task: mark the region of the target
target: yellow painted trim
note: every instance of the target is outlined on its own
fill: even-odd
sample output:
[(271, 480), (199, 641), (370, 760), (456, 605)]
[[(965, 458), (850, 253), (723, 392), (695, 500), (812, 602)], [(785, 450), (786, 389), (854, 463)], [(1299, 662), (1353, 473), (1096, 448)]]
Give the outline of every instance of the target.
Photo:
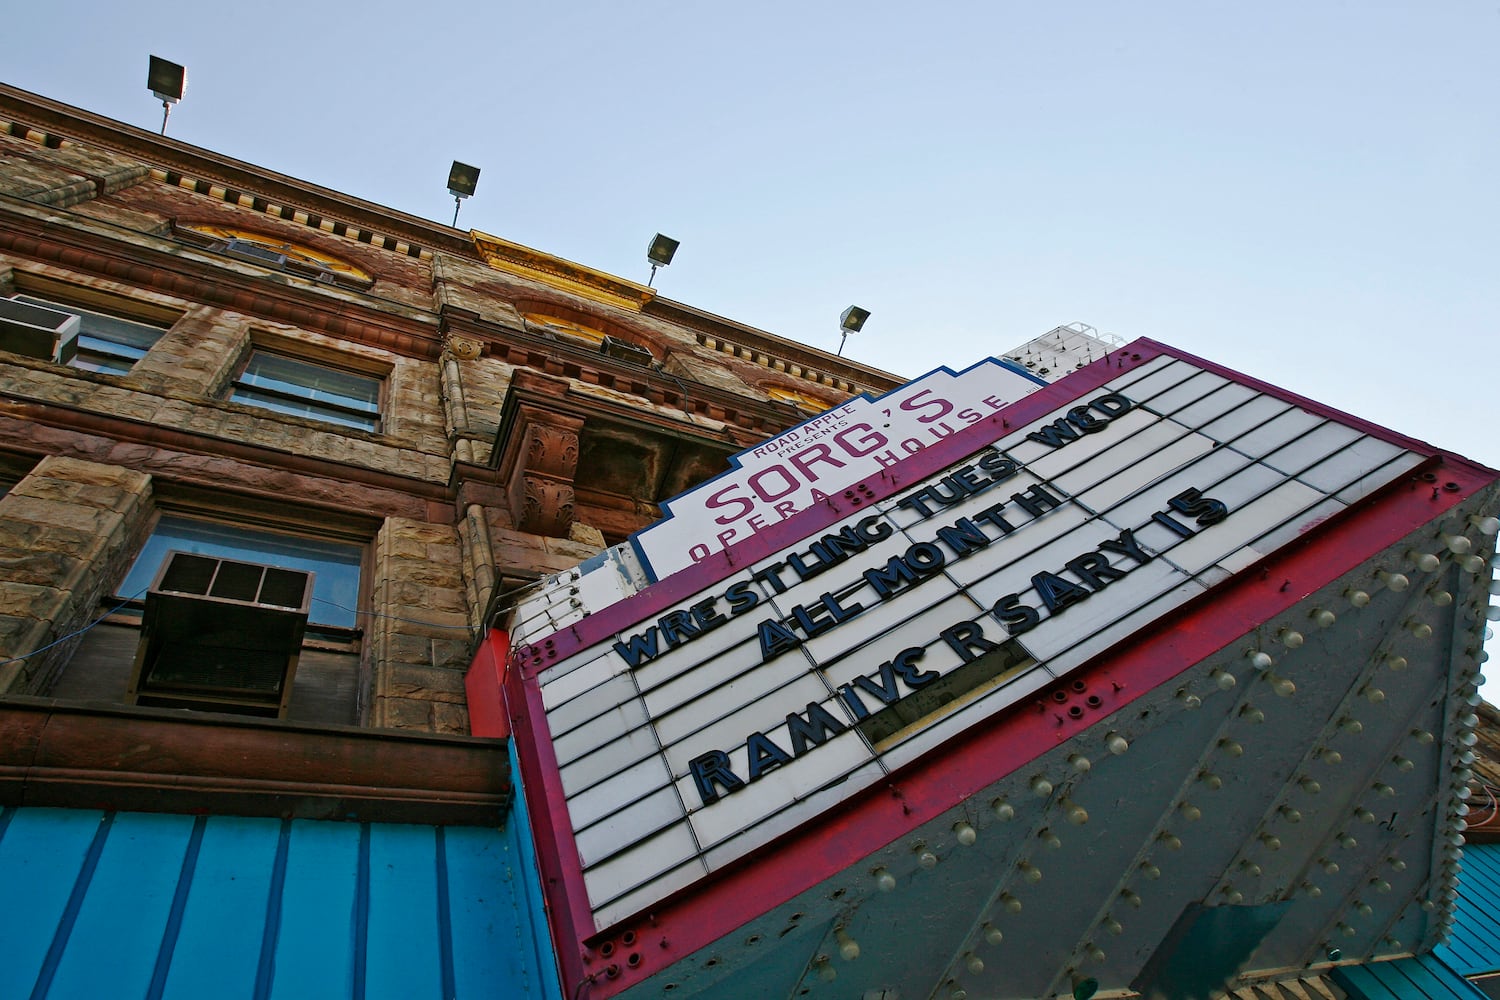
[(495, 269), (531, 279), (596, 302), (638, 311), (655, 298), (655, 289), (475, 230), (470, 233), (476, 249), (484, 260)]

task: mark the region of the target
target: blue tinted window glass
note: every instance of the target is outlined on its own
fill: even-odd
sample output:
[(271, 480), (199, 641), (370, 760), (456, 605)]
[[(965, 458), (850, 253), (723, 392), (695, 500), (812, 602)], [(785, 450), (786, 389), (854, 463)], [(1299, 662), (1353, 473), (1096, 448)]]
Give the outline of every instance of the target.
[(168, 515), (163, 516), (118, 590), (122, 597), (143, 598), (169, 552), (174, 550), (308, 571), (316, 573), (309, 622), (339, 627), (355, 627), (362, 545), (307, 538)]

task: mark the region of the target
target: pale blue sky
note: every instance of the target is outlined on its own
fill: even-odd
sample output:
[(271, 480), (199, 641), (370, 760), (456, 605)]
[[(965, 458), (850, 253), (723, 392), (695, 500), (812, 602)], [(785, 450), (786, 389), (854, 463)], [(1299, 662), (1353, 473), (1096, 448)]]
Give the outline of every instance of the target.
[(1499, 467), (1493, 390), (1499, 314), (1500, 7), (1494, 0), (990, 3), (504, 3), (458, 8), (406, 3), (204, 2), (157, 13), (117, 2), (28, 4), (7, 13), (6, 82), (154, 130), (161, 110), (143, 87), (148, 53), (187, 64), (190, 87), (168, 130), (178, 138), (439, 221), (452, 218), (443, 180), (454, 157), (484, 169), (459, 222), (637, 280), (645, 280), (644, 245), (658, 229), (683, 241), (676, 263), (657, 277), (664, 295), (833, 351), (839, 311), (856, 301), (874, 314), (846, 349), (852, 357), (908, 376), (1002, 351), (1062, 323), (1080, 320), (1127, 339), (1147, 335)]

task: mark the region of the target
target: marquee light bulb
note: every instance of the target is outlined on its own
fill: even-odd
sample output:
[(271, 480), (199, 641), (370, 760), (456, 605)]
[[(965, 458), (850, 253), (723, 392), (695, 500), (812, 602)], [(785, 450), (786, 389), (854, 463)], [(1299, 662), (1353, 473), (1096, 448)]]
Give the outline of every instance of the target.
[(1181, 689), (1177, 694), (1177, 698), (1186, 710), (1195, 710), (1201, 706), (1201, 698), (1186, 689)]
[(1174, 834), (1165, 831), (1159, 835), (1158, 839), (1164, 846), (1170, 850), (1176, 851), (1181, 849), (1182, 843), (1181, 839)]
[(1293, 696), (1296, 691), (1296, 686), (1291, 680), (1286, 678), (1272, 675), (1268, 675), (1268, 680), (1274, 693), (1279, 697), (1288, 698)]
[(1342, 761), (1342, 756), (1340, 752), (1331, 748), (1325, 748), (1321, 754), (1321, 759), (1326, 763), (1332, 765), (1339, 765)]
[(1406, 870), (1407, 866), (1406, 862), (1399, 858), (1392, 858), (1390, 861), (1390, 867), (1395, 871), (1400, 872)]
[(1300, 885), (1304, 892), (1311, 898), (1319, 898), (1322, 894), (1321, 888), (1309, 881), (1304, 880)]
[(977, 975), (983, 972), (985, 967), (983, 960), (977, 955), (970, 953), (965, 962), (965, 966), (970, 973)]
[(819, 979), (824, 982), (831, 982), (837, 980), (837, 970), (825, 959), (820, 959), (814, 963)]
[(1091, 769), (1091, 761), (1085, 756), (1075, 753), (1068, 756), (1068, 761), (1075, 771), (1082, 773), (1087, 772)]
[(1327, 609), (1315, 608), (1309, 615), (1317, 627), (1324, 629), (1331, 627), (1337, 620), (1335, 613)]
[(1431, 745), (1435, 738), (1433, 733), (1427, 730), (1413, 729), (1411, 734), (1419, 745)]
[(1064, 800), (1062, 804), (1066, 819), (1070, 823), (1074, 825), (1083, 825), (1088, 822), (1089, 816), (1085, 809), (1070, 800)]
[(1367, 686), (1363, 691), (1363, 696), (1369, 701), (1375, 705), (1384, 701), (1386, 696), (1383, 690), (1379, 688), (1371, 686)]
[(1362, 916), (1369, 916), (1373, 914), (1373, 907), (1365, 902), (1361, 901), (1356, 903), (1355, 910)]
[(1234, 758), (1241, 757), (1245, 751), (1241, 743), (1231, 739), (1224, 739), (1220, 741), (1219, 746), (1226, 756)]
[(1281, 816), (1289, 823), (1300, 823), (1303, 817), (1300, 811), (1290, 806), (1283, 805), (1278, 810)]
[(1351, 717), (1345, 717), (1340, 723), (1340, 728), (1345, 732), (1352, 735), (1357, 735), (1363, 731), (1363, 725), (1358, 719)]
[(1252, 877), (1260, 877), (1263, 872), (1261, 866), (1249, 859), (1243, 859), (1239, 864), (1239, 869)]
[(1371, 787), (1375, 792), (1382, 797), (1392, 797), (1396, 794), (1396, 790), (1391, 786), (1381, 782), (1377, 782)]
[(878, 890), (882, 892), (892, 892), (896, 887), (897, 883), (895, 877), (884, 867), (877, 867), (873, 872), (874, 882)]
[(1122, 889), (1119, 895), (1120, 900), (1133, 908), (1138, 909), (1144, 904), (1141, 896), (1129, 889)]
[(925, 870), (932, 870), (938, 865), (938, 857), (933, 851), (924, 846), (916, 849), (915, 854), (918, 865)]
[(1355, 810), (1355, 817), (1364, 823), (1373, 823), (1377, 820), (1375, 814), (1366, 808), (1361, 807)]
[(1439, 536), (1450, 552), (1456, 555), (1466, 555), (1473, 549), (1472, 541), (1467, 537), (1462, 535), (1444, 534)]
[(1357, 839), (1346, 832), (1342, 832), (1337, 835), (1337, 839), (1340, 846), (1346, 849), (1354, 849), (1357, 845)]
[(860, 955), (860, 946), (842, 927), (835, 932), (840, 957), (846, 961), (855, 961)]
[(977, 832), (973, 826), (965, 821), (961, 821), (955, 824), (953, 828), (957, 842), (964, 846), (972, 846), (977, 840)]
[(1344, 592), (1351, 605), (1357, 608), (1363, 608), (1369, 605), (1371, 598), (1367, 591), (1356, 589), (1349, 589)]
[(1231, 885), (1225, 885), (1221, 891), (1227, 905), (1236, 905), (1242, 902), (1244, 898), (1243, 893)]
[(1150, 880), (1155, 880), (1160, 878), (1161, 872), (1157, 866), (1148, 861), (1143, 861), (1140, 866), (1140, 870), (1143, 876)]
[(1305, 640), (1304, 634), (1296, 630), (1287, 628), (1282, 628), (1278, 634), (1278, 638), (1285, 647), (1289, 649), (1293, 649), (1301, 647)]
[(1389, 894), (1392, 890), (1392, 886), (1388, 881), (1378, 878), (1373, 878), (1370, 883), (1376, 892), (1382, 894)]
[(1258, 671), (1264, 671), (1270, 669), (1274, 662), (1270, 655), (1262, 651), (1257, 650), (1247, 654), (1247, 658), (1252, 667)]
[(1344, 936), (1349, 937), (1355, 936), (1357, 932), (1355, 928), (1349, 924), (1340, 922), (1337, 926), (1339, 930)]
[(1022, 912), (1022, 903), (1020, 899), (1008, 893), (1003, 893), (1000, 898), (1000, 902), (1003, 908), (1008, 912), (1012, 914), (1016, 914)]
[(1198, 781), (1210, 790), (1217, 790), (1222, 787), (1223, 782), (1219, 775), (1208, 771), (1202, 771), (1198, 777)]
[(1485, 560), (1479, 556), (1470, 554), (1462, 556), (1458, 560), (1460, 566), (1467, 572), (1471, 574), (1476, 575), (1486, 570), (1487, 564)]
[(1325, 857), (1320, 859), (1318, 863), (1326, 874), (1333, 875), (1339, 872), (1339, 865), (1331, 859)]
[(1107, 917), (1102, 923), (1101, 926), (1106, 932), (1113, 936), (1120, 936), (1123, 932), (1123, 926), (1119, 921), (1111, 917)]
[(1118, 733), (1112, 732), (1105, 738), (1105, 744), (1107, 751), (1113, 755), (1122, 755), (1128, 750), (1129, 746), (1128, 741)]
[(1315, 795), (1321, 793), (1321, 784), (1308, 775), (1299, 780), (1299, 785), (1305, 793)]
[(1424, 622), (1412, 621), (1407, 624), (1407, 630), (1410, 634), (1419, 639), (1425, 639), (1430, 638), (1433, 633), (1432, 627)]
[(1050, 849), (1057, 849), (1061, 847), (1061, 840), (1057, 835), (1048, 828), (1043, 828), (1038, 833), (1038, 837), (1045, 846)]
[(1406, 669), (1408, 662), (1405, 657), (1396, 654), (1392, 654), (1386, 658), (1386, 664), (1394, 671), (1398, 672)]
[(1086, 953), (1089, 959), (1096, 963), (1103, 962), (1106, 957), (1106, 953), (1100, 947), (1093, 943), (1089, 943), (1086, 949)]
[(1265, 714), (1259, 707), (1247, 702), (1241, 708), (1240, 715), (1248, 722), (1254, 724), (1259, 724), (1265, 721)]
[(1438, 590), (1431, 592), (1430, 598), (1435, 607), (1447, 607), (1453, 603), (1453, 595), (1449, 592), (1445, 590)]
[(1404, 575), (1399, 573), (1391, 573), (1381, 569), (1377, 574), (1377, 578), (1392, 592), (1403, 592), (1408, 588), (1410, 580)]
[(1015, 816), (1015, 808), (1003, 798), (995, 800), (991, 806), (992, 810), (998, 819), (1005, 822), (1012, 820)]
[(1017, 865), (1017, 872), (1027, 881), (1033, 883), (1037, 883), (1041, 881), (1042, 877), (1041, 871), (1034, 865), (1029, 862), (1023, 861)]
[(1004, 938), (1003, 932), (997, 927), (989, 923), (984, 923), (982, 930), (983, 936), (986, 942), (992, 946), (1001, 944)]
[(1477, 743), (1478, 738), (1474, 732), (1465, 732), (1458, 737), (1458, 741), (1464, 746), (1471, 747)]
[(1440, 566), (1440, 560), (1436, 555), (1409, 550), (1405, 553), (1418, 570), (1425, 573), (1433, 572)]
[(1414, 762), (1407, 758), (1400, 756), (1393, 757), (1393, 762), (1399, 772), (1410, 773), (1414, 768)]
[(1179, 804), (1178, 810), (1184, 818), (1191, 822), (1195, 822), (1202, 818), (1202, 810), (1192, 803), (1187, 801), (1184, 801)]
[(1228, 691), (1235, 687), (1236, 683), (1236, 679), (1233, 674), (1226, 671), (1220, 668), (1215, 668), (1210, 673), (1210, 678), (1221, 691)]
[(1491, 516), (1471, 515), (1468, 522), (1481, 534), (1492, 536), (1500, 532), (1500, 519)]
[(1036, 796), (1040, 798), (1047, 798), (1053, 792), (1053, 784), (1043, 776), (1040, 775), (1033, 778), (1030, 783), (1031, 789)]
[(1282, 845), (1280, 840), (1275, 836), (1266, 832), (1259, 837), (1260, 842), (1269, 850), (1274, 851), (1279, 851)]
[(954, 984), (951, 989), (948, 995), (950, 1000), (968, 1000), (968, 994), (965, 988), (958, 984)]

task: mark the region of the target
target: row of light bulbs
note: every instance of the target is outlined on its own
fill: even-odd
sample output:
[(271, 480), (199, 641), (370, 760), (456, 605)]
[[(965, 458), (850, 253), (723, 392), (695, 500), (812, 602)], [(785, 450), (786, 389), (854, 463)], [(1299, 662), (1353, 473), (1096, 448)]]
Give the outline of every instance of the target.
[[(1462, 764), (1453, 770), (1454, 798), (1459, 800), (1445, 827), (1443, 898), (1450, 902), (1456, 897), (1463, 824), (1473, 752), (1466, 750), (1455, 758)], [(1473, 541), (1462, 534), (1441, 533), (1438, 539), (1463, 570), (1474, 575), (1486, 570), (1490, 564), (1473, 552)], [(1247, 652), (1249, 664), (1280, 698), (1295, 695), (1295, 683), (1274, 673), (1275, 660), (1262, 649)], [(839, 958), (853, 962), (861, 954), (858, 944), (842, 925), (834, 930)], [(1066, 822), (1080, 826), (1088, 822), (1088, 811), (1065, 795), (1058, 802)], [(1419, 572), (1432, 573), (1441, 567), (1439, 556), (1410, 549), (1405, 556)], [(1391, 592), (1404, 592), (1412, 582), (1406, 574), (1380, 569), (1375, 576)], [(919, 868), (931, 871), (940, 861), (932, 846), (920, 841), (912, 847)], [(955, 843), (966, 848), (977, 843), (978, 831), (965, 819), (952, 826)], [(976, 940), (960, 958), (964, 971), (977, 976), (985, 967)], [(1469, 711), (1457, 719), (1460, 744), (1473, 746), (1477, 717)], [(1288, 627), (1279, 629), (1275, 638), (1288, 651), (1302, 647), (1306, 638), (1302, 631)], [(1032, 777), (1028, 787), (1039, 799), (1050, 799), (1056, 787), (1045, 773)], [(1043, 874), (1031, 859), (1022, 859), (1013, 868), (1020, 879), (1035, 885)], [(998, 946), (1004, 941), (1003, 930), (987, 919), (977, 933), (985, 945)], [(1337, 622), (1336, 612), (1317, 606), (1308, 613), (1314, 628), (1327, 629)], [(996, 819), (1006, 823), (1017, 817), (1015, 806), (1003, 796), (990, 803)], [(871, 871), (877, 890), (894, 892), (898, 881), (886, 866)], [(1208, 675), (1220, 691), (1232, 690), (1238, 682), (1233, 673), (1217, 666)], [(1108, 754), (1125, 754), (1130, 744), (1120, 732), (1110, 731), (1103, 742)], [(1183, 798), (1174, 811), (1189, 823), (1202, 818), (1202, 807)], [(1020, 914), (1023, 901), (1004, 890), (995, 900), (1004, 913)], [(1074, 753), (1067, 760), (1073, 778), (1091, 771), (1092, 763), (1085, 755)], [(1353, 609), (1365, 608), (1372, 602), (1368, 591), (1352, 588), (1344, 593)], [(1500, 519), (1475, 517), (1470, 521), (1482, 534), (1493, 535), (1500, 529)], [(1123, 925), (1108, 911), (1096, 926), (1110, 935), (1123, 934)], [(1217, 749), (1231, 759), (1243, 755), (1243, 745), (1227, 737), (1218, 742)], [(1084, 958), (1097, 963), (1105, 960), (1105, 951), (1090, 939), (1081, 947)], [(1177, 691), (1177, 700), (1188, 710), (1201, 707), (1201, 697), (1186, 688)], [(1291, 824), (1302, 820), (1299, 810), (1283, 802), (1273, 815)], [(1263, 722), (1265, 713), (1247, 700), (1238, 714), (1251, 723)], [(1182, 840), (1169, 830), (1162, 830), (1155, 840), (1171, 851), (1182, 848)], [(1445, 907), (1436, 924), (1440, 940), (1446, 940), (1452, 921), (1451, 905)], [(1203, 769), (1195, 780), (1210, 791), (1222, 787), (1221, 777)], [(1041, 843), (1052, 850), (1061, 846), (1061, 838), (1048, 826), (1037, 832)], [(956, 976), (947, 980), (950, 1000), (966, 1000), (968, 992)], [(1127, 885), (1118, 892), (1119, 901), (1139, 909), (1143, 898)], [(1364, 728), (1358, 719), (1346, 714), (1339, 723), (1342, 732), (1356, 736)], [(838, 973), (822, 956), (814, 963), (821, 980), (833, 981)], [(1389, 652), (1379, 661), (1398, 673), (1408, 665), (1405, 657)], [(1160, 868), (1147, 857), (1136, 869), (1148, 880), (1160, 878)], [(1416, 638), (1427, 639), (1433, 632), (1425, 623), (1409, 622), (1406, 630)], [(1384, 691), (1367, 683), (1359, 692), (1371, 703), (1384, 701)], [(1393, 891), (1389, 880), (1373, 875), (1368, 886), (1379, 895)], [(1229, 882), (1220, 889), (1226, 903), (1242, 902), (1243, 894)], [(1269, 850), (1280, 849), (1280, 840), (1263, 829), (1256, 839)], [(1428, 595), (1436, 607), (1449, 606), (1454, 596), (1438, 589)], [(1318, 794), (1322, 787), (1309, 775), (1296, 782), (1306, 794)], [(1399, 772), (1408, 773), (1415, 767), (1410, 758), (1397, 754), (1391, 762)], [(1245, 857), (1237, 869), (1252, 877), (1261, 875), (1260, 865)], [(1394, 796), (1394, 786), (1376, 781), (1370, 788), (1377, 796)], [(1325, 855), (1317, 862), (1327, 875), (1339, 872), (1338, 863)], [(1466, 706), (1478, 705), (1477, 680), (1467, 684)], [(1335, 840), (1347, 850), (1358, 845), (1352, 834), (1340, 831)], [(1374, 912), (1369, 903), (1354, 899), (1353, 912), (1366, 917)], [(1354, 925), (1340, 919), (1334, 928), (1347, 937), (1358, 933)], [(1361, 822), (1372, 823), (1377, 817), (1361, 805), (1353, 813)], [(1421, 745), (1433, 742), (1432, 733), (1414, 729), (1410, 735)], [(1326, 747), (1319, 756), (1328, 764), (1342, 761), (1337, 751)], [(1392, 854), (1385, 860), (1394, 872), (1404, 871), (1406, 863)], [(1492, 621), (1500, 620), (1500, 608), (1486, 607), (1480, 614)], [(1301, 886), (1314, 899), (1322, 890), (1308, 879)], [(1435, 899), (1423, 899), (1424, 910), (1436, 909)], [(1399, 948), (1400, 940), (1387, 936), (1386, 945)], [(1491, 583), (1489, 593), (1500, 593), (1500, 585)]]

